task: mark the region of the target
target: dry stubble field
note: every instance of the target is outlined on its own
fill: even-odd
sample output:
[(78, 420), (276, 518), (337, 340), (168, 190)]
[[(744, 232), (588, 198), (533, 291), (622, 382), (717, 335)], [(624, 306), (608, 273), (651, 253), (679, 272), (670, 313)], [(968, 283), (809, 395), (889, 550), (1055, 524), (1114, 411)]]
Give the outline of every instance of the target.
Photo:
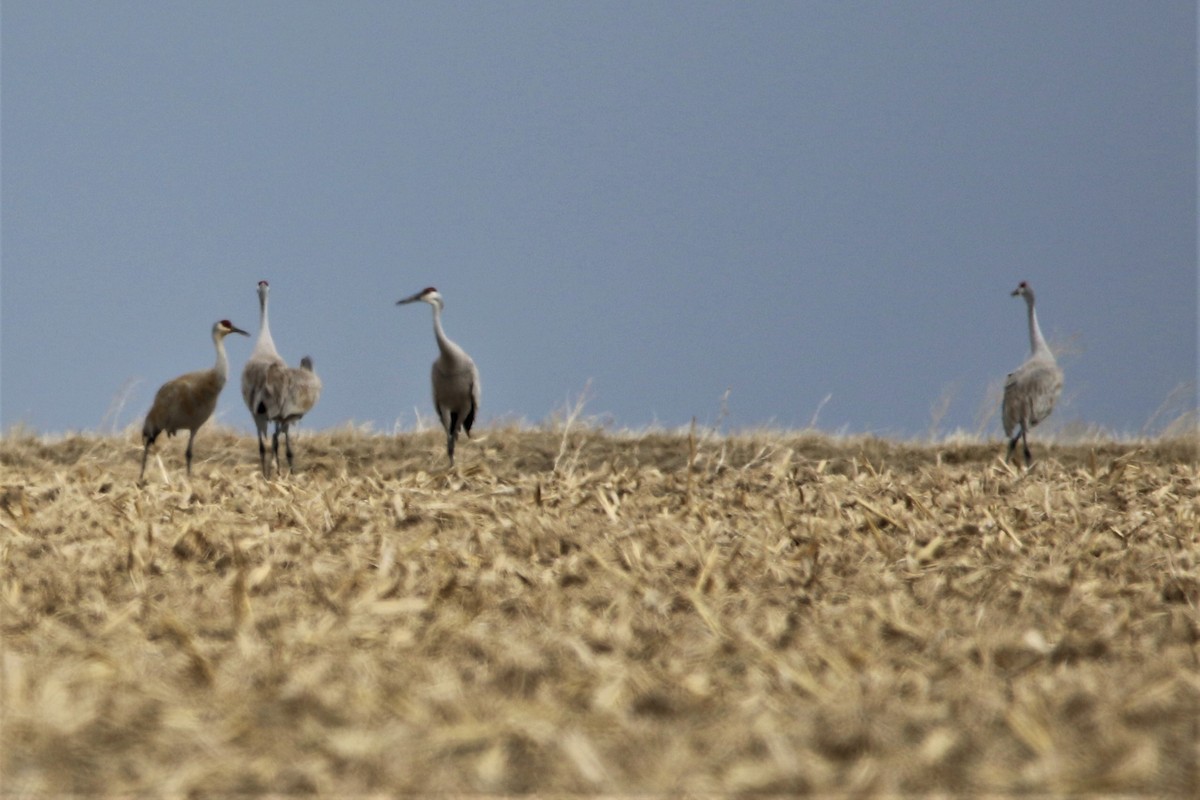
[(263, 482), (253, 439), (218, 429), (201, 432), (193, 481), (181, 482), (182, 442), (161, 448), (173, 484), (154, 466), (146, 487), (135, 486), (140, 450), (135, 434), (43, 440), (17, 432), (0, 440), (0, 561), (3, 565), (3, 790), (19, 794), (452, 793), (1102, 793), (1196, 795), (1200, 740), (1200, 494), (1194, 441), (1035, 448), (1043, 460), (1025, 476), (998, 461), (999, 445), (922, 446), (801, 434), (717, 436), (494, 429), (460, 448), (460, 470), (448, 473), (437, 434), (395, 437), (347, 431), (301, 435), (295, 476)]

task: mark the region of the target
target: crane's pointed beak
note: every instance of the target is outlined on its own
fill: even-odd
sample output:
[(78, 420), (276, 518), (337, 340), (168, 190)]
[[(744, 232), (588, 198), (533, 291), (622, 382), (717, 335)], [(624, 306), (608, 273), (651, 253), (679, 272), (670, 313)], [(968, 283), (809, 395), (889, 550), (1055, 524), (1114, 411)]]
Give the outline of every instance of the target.
[(407, 298), (399, 300), (395, 304), (400, 305), (411, 303), (416, 301), (420, 299), (420, 294), (416, 294)]
[(231, 332), (241, 334), (245, 336), (249, 336), (248, 332), (239, 328), (231, 326)]
[(1018, 296), (1022, 293), (1021, 292), (1019, 288), (1012, 291), (1010, 296)]

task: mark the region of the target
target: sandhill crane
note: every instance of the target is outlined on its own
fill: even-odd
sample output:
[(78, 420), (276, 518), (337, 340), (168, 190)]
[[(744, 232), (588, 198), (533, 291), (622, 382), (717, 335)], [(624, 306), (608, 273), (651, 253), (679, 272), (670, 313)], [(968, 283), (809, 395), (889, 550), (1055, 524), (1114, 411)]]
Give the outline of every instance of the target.
[(1018, 439), (1022, 442), (1026, 467), (1033, 461), (1027, 441), (1027, 432), (1051, 413), (1063, 387), (1063, 374), (1042, 335), (1036, 316), (1034, 292), (1027, 282), (1022, 281), (1010, 295), (1023, 297), (1027, 305), (1028, 326), (1032, 352), (1025, 362), (1006, 377), (1002, 407), (1002, 417), (1005, 436), (1010, 438), (1006, 460), (1011, 460)]
[(275, 422), (275, 429), (272, 439), (272, 451), (277, 471), (279, 466), (278, 451), (279, 432), (283, 430), (289, 469), (293, 466), (293, 453), (290, 443), (289, 425), (303, 417), (316, 403), (322, 388), (321, 382), (312, 369), (312, 360), (306, 356), (299, 369), (289, 368), (277, 352), (269, 329), (268, 310), (269, 283), (264, 280), (259, 282), (257, 290), (260, 306), (260, 327), (257, 342), (242, 372), (242, 396), (255, 421), (260, 454), (260, 464), (265, 478), (269, 476), (266, 457), (266, 441), (269, 423)]
[(247, 332), (236, 327), (228, 320), (220, 320), (213, 325), (211, 334), (216, 351), (216, 363), (212, 369), (188, 373), (170, 380), (159, 388), (144, 423), (143, 430), (144, 450), (139, 481), (143, 479), (149, 449), (160, 433), (165, 431), (170, 438), (177, 430), (186, 429), (189, 433), (186, 455), (187, 473), (190, 477), (193, 451), (192, 446), (197, 430), (207, 421), (214, 411), (219, 395), (227, 380), (228, 363), (223, 339), (232, 332), (248, 336)]
[(272, 440), (273, 453), (278, 466), (278, 442), (280, 431), (284, 434), (286, 455), (290, 472), (293, 468), (293, 451), (290, 441), (290, 424), (298, 421), (316, 404), (323, 387), (321, 380), (315, 373), (311, 357), (306, 356), (301, 359), (300, 368), (288, 368), (284, 376), (280, 407), (277, 415), (272, 418), (276, 424)]
[(453, 467), (455, 443), (460, 426), (469, 438), (480, 400), (480, 379), (475, 363), (463, 349), (445, 336), (441, 322), (441, 312), (444, 306), (442, 297), (435, 288), (430, 287), (410, 297), (397, 301), (397, 305), (420, 301), (432, 305), (435, 338), (440, 352), (439, 357), (433, 362), (431, 376), (434, 407), (447, 434), (447, 451)]

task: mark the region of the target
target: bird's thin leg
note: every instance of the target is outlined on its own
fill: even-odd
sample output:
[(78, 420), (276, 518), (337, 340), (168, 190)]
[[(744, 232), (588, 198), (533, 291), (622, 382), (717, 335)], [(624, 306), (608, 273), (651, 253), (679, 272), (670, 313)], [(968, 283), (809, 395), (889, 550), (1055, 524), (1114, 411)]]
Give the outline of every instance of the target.
[(293, 464), (293, 450), (290, 441), (290, 425), (286, 423), (283, 426), (283, 430), (285, 442), (285, 450), (290, 473), (294, 471)]
[(1026, 469), (1032, 464), (1032, 457), (1030, 449), (1027, 442), (1026, 433), (1023, 427), (1022, 432), (1022, 443)]
[(457, 420), (458, 416), (457, 412), (452, 411), (450, 415), (450, 421), (447, 427), (447, 449), (451, 467), (454, 463), (454, 453), (456, 438)]
[(1006, 463), (1011, 463), (1013, 454), (1016, 446), (1021, 437), (1021, 432), (1017, 432), (1019, 433), (1011, 439), (1007, 450)]
[(264, 478), (268, 478), (266, 459), (266, 447), (265, 443), (266, 431), (266, 423), (256, 420), (258, 441), (260, 454), (260, 464)]
[(280, 473), (280, 465), (278, 453), (279, 447), (280, 424), (277, 421), (272, 438), (272, 448), (273, 462), (277, 473)]
[(153, 436), (149, 436), (143, 433), (144, 449), (140, 475), (139, 476), (139, 483), (144, 479), (144, 473), (150, 448), (155, 442), (159, 432), (156, 431)]
[(193, 452), (192, 447), (195, 434), (194, 430), (190, 432), (187, 447), (185, 451), (186, 465), (186, 472), (189, 478), (191, 475), (192, 456)]

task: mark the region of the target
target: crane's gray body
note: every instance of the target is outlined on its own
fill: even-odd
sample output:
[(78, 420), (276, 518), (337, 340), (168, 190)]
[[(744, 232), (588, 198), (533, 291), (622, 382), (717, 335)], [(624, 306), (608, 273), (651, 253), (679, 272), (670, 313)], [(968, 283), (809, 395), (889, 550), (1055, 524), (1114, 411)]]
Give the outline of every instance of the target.
[(1026, 302), (1031, 350), (1031, 354), (1021, 366), (1006, 376), (1002, 406), (1002, 420), (1006, 438), (1010, 439), (1007, 456), (1010, 460), (1018, 441), (1022, 441), (1026, 467), (1031, 463), (1032, 457), (1027, 442), (1027, 432), (1050, 415), (1063, 388), (1063, 374), (1041, 332), (1036, 315), (1034, 292), (1025, 281), (1011, 295), (1023, 297)]
[(440, 353), (432, 365), (431, 374), (432, 396), (435, 410), (447, 435), (447, 452), (453, 466), (456, 437), (461, 429), (469, 437), (480, 402), (480, 380), (478, 370), (473, 360), (460, 346), (446, 337), (441, 324), (441, 313), (444, 303), (439, 293), (431, 287), (397, 303), (404, 304), (419, 301), (428, 303), (433, 309), (434, 332)]
[(321, 379), (316, 375), (311, 357), (305, 355), (302, 359), (300, 368), (288, 368), (285, 378), (278, 418), (281, 423), (285, 426), (298, 421), (316, 405), (323, 387)]
[(280, 432), (284, 434), (286, 455), (290, 471), (293, 466), (293, 452), (290, 442), (290, 424), (300, 420), (318, 401), (323, 385), (312, 368), (312, 360), (306, 355), (300, 368), (290, 368), (277, 352), (269, 329), (267, 297), (270, 289), (266, 281), (260, 281), (258, 289), (260, 304), (260, 329), (254, 350), (243, 369), (241, 386), (243, 398), (255, 421), (260, 453), (260, 464), (265, 478), (269, 476), (266, 457), (266, 440), (270, 423), (275, 422), (275, 429), (271, 439), (275, 468), (279, 471), (278, 443)]
[(227, 319), (213, 324), (212, 337), (216, 351), (216, 362), (213, 368), (184, 374), (165, 383), (158, 390), (143, 426), (144, 451), (139, 481), (143, 479), (149, 449), (160, 433), (166, 432), (169, 437), (179, 430), (189, 430), (189, 437), (186, 453), (187, 475), (191, 475), (192, 447), (196, 431), (211, 417), (228, 376), (228, 362), (223, 340), (230, 333), (248, 334), (232, 325)]

